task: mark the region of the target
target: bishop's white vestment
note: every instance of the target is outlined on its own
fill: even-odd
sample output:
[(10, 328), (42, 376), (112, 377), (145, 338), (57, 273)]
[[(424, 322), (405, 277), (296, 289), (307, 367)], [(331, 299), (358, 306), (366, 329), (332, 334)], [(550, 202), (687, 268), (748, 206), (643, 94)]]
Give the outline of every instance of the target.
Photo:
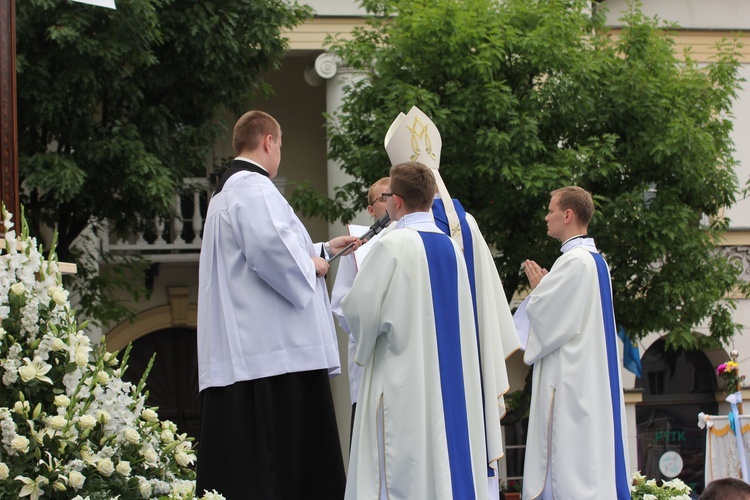
[(358, 398), (350, 457), (346, 495), (348, 500), (487, 499), (487, 460), (479, 362), (470, 288), (465, 264), (459, 246), (438, 229), (427, 212), (407, 215), (370, 250), (342, 306), (346, 320), (357, 343), (355, 361), (364, 367)]
[[(488, 461), (492, 469), (490, 476), (495, 478), (493, 482), (497, 483), (497, 460), (504, 455), (501, 424), (501, 419), (506, 411), (503, 396), (510, 388), (505, 360), (520, 347), (516, 330), (505, 293), (491, 252), (479, 229), (475, 219), (465, 211), (457, 199), (451, 200), (458, 216), (463, 244), (463, 254), (466, 262), (474, 305), (474, 310), (480, 353), (485, 419), (487, 430)], [(436, 197), (432, 206), (432, 212), (437, 226), (446, 234), (451, 234), (442, 198)], [(498, 498), (499, 484), (493, 484), (492, 498)]]
[(590, 238), (578, 237), (566, 241), (562, 248), (563, 254), (522, 305), (516, 315), (526, 314), (530, 325), (527, 331), (519, 331), (520, 335), (529, 334), (524, 361), (533, 367), (532, 401), (530, 411), (524, 471), (523, 499), (625, 500), (630, 498), (626, 423), (609, 269)]

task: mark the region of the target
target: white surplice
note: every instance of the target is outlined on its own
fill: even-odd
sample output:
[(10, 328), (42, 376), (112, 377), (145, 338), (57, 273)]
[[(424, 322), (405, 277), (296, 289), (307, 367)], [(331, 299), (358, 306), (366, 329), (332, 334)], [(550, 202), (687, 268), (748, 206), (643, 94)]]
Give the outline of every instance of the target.
[[(613, 312), (602, 299), (609, 291), (601, 291), (595, 256), (598, 252), (591, 238), (573, 238), (563, 245), (563, 254), (518, 310), (517, 317), (528, 316), (528, 341), (524, 358), (525, 364), (534, 365), (532, 393), (523, 482), (523, 499), (548, 498), (586, 500), (617, 499), (616, 478), (628, 482), (627, 432)], [(603, 269), (605, 283), (611, 282), (605, 263)], [(605, 321), (610, 322), (609, 335), (615, 338), (607, 339)], [(619, 498), (631, 498), (621, 487)]]
[(243, 171), (230, 176), (222, 190), (210, 200), (204, 230), (200, 259), (198, 314), (199, 389), (228, 386), (238, 381), (246, 381), (288, 373), (325, 369), (332, 375), (341, 372), (337, 341), (324, 278), (317, 278), (311, 257), (320, 256), (320, 244), (313, 244), (308, 233), (288, 203), (269, 178), (257, 173)]
[[(343, 313), (357, 343), (355, 361), (364, 367), (358, 398), (348, 474), (346, 498), (350, 500), (395, 500), (471, 498), (487, 499), (487, 463), (480, 372), (471, 296), (466, 268), (459, 247), (439, 230), (428, 213), (407, 214), (371, 249), (356, 277), (350, 293), (342, 301)], [(458, 330), (449, 337), (459, 345), (449, 353), (453, 360), (460, 359), (460, 368), (450, 368), (440, 356), (446, 353), (439, 346), (443, 324), (436, 321), (434, 306), (444, 304), (442, 294), (433, 300), (432, 277), (427, 255), (430, 238), (439, 238), (444, 248), (452, 248), (450, 261), (440, 261), (441, 271), (453, 275), (458, 286), (456, 300), (449, 308)], [(459, 435), (447, 421), (454, 417), (445, 412), (454, 412), (466, 420), (463, 454), (449, 452)], [(462, 379), (463, 402), (452, 399), (443, 386)], [(462, 485), (458, 495), (452, 488)], [(463, 455), (459, 465), (454, 461)]]

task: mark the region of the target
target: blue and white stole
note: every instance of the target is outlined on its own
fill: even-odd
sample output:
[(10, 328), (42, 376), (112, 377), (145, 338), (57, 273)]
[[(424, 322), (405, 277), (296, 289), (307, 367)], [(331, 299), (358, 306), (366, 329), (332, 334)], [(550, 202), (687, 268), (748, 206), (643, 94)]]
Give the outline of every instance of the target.
[(610, 395), (614, 427), (615, 469), (615, 482), (617, 494), (617, 500), (627, 500), (631, 498), (629, 487), (630, 481), (625, 461), (624, 438), (622, 431), (621, 396), (621, 391), (619, 375), (619, 360), (617, 350), (617, 341), (611, 284), (607, 263), (595, 247), (594, 240), (585, 236), (572, 238), (564, 243), (561, 250), (564, 253), (575, 247), (581, 246), (590, 253), (596, 264), (605, 338)]
[(456, 255), (451, 239), (443, 233), (420, 232), (428, 262), (432, 300), (436, 329), (436, 337), (445, 428), (453, 499), (475, 499), (474, 482), (463, 371), (458, 288), (458, 275)]

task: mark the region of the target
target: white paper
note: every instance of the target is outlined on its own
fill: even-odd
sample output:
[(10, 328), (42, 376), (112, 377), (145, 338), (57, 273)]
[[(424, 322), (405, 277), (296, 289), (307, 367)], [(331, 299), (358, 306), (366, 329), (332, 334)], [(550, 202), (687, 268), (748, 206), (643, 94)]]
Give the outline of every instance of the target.
[[(356, 264), (357, 270), (362, 266), (362, 262), (372, 245), (363, 245), (354, 252), (354, 256)], [(349, 235), (354, 236), (360, 237), (369, 231), (370, 227), (350, 224), (348, 226)]]
[(75, 2), (87, 4), (104, 7), (114, 9), (116, 9), (115, 0), (72, 0)]

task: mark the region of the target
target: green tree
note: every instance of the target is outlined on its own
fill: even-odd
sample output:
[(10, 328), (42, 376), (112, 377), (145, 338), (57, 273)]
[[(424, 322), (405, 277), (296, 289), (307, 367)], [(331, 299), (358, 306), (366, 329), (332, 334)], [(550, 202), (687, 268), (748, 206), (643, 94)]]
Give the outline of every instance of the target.
[[(584, 0), (394, 0), (366, 2), (373, 16), (366, 28), (358, 30), (350, 41), (335, 40), (331, 49), (349, 66), (363, 71), (370, 77), (351, 86), (341, 112), (329, 125), (331, 154), (355, 180), (342, 187), (334, 200), (318, 200), (305, 188), (294, 195), (298, 208), (309, 213), (346, 218), (363, 204), (361, 194), (371, 182), (387, 173), (383, 137), (395, 116), (415, 104), (432, 118), (442, 135), (441, 174), (450, 190), (477, 219), (487, 241), (499, 251), (497, 263), (508, 297), (527, 283), (519, 269), (524, 259), (531, 258), (549, 268), (558, 254), (560, 244), (547, 237), (544, 219), (550, 190), (573, 183), (594, 192), (598, 210), (590, 230), (611, 265), (617, 320), (633, 338), (664, 329), (673, 347), (696, 347), (724, 341), (736, 332), (726, 294), (741, 285), (736, 267), (714, 249), (727, 225), (721, 209), (734, 203), (737, 188), (731, 138), (731, 102), (738, 88), (737, 41), (723, 41), (712, 64), (700, 67), (688, 52), (678, 58), (670, 34), (671, 24), (645, 17), (636, 3), (624, 16), (625, 28), (616, 35), (606, 30), (604, 13)], [(693, 334), (695, 326), (705, 321), (710, 323), (710, 338)]]
[(217, 135), (225, 126), (216, 118), (222, 110), (243, 111), (254, 95), (270, 91), (261, 74), (278, 67), (287, 47), (280, 30), (297, 25), (311, 13), (308, 7), (277, 0), (117, 0), (117, 10), (103, 9), (64, 0), (25, 0), (17, 3), (17, 60), (19, 173), (22, 184), (22, 199), (32, 228), (53, 227), (58, 232), (58, 254), (62, 261), (79, 260), (82, 275), (91, 279), (77, 288), (83, 292), (84, 305), (89, 311), (122, 313), (102, 290), (125, 281), (95, 275), (80, 257), (71, 254), (71, 245), (85, 228), (106, 226), (122, 238), (147, 226), (157, 216), (168, 216), (182, 177), (205, 176), (205, 161)]

